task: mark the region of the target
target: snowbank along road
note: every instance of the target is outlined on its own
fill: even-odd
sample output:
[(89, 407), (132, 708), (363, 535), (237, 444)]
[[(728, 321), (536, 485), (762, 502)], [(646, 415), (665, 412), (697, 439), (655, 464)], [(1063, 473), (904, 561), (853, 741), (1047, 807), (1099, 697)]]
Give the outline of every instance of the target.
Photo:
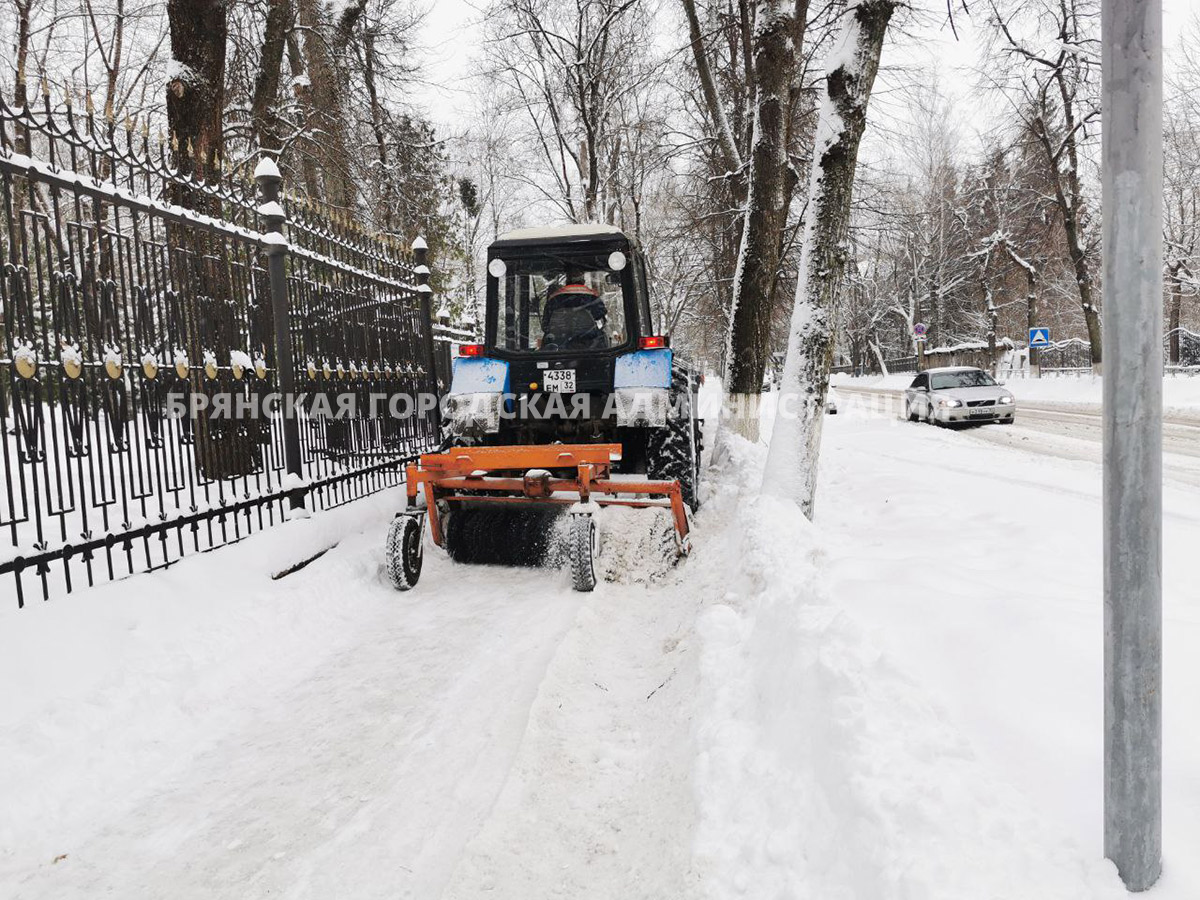
[[(1032, 455), (1028, 446), (995, 446), (881, 415), (830, 418), (815, 528), (792, 506), (756, 496), (764, 449), (727, 436), (713, 453), (692, 556), (677, 568), (645, 567), (645, 543), (612, 537), (605, 549), (609, 571), (643, 570), (576, 595), (564, 573), (455, 566), (431, 549), (419, 588), (399, 595), (384, 584), (380, 544), (397, 495), (381, 496), (182, 563), (172, 569), (0, 615), (0, 676), (12, 687), (0, 702), (0, 896), (16, 898), (573, 898), (1104, 898), (1125, 896), (1111, 867), (1099, 858), (1100, 734), (1099, 470), (1092, 461)], [(1200, 663), (1184, 651), (1200, 624), (1185, 562), (1200, 535), (1195, 491), (1181, 484), (1168, 490), (1167, 872), (1156, 897), (1200, 896), (1200, 869), (1189, 849), (1200, 835), (1200, 766), (1189, 751), (1200, 737), (1183, 710), (1200, 689)], [(303, 549), (337, 540), (336, 549), (283, 580), (269, 577)]]
[[(1102, 446), (1102, 414), (1098, 404), (1059, 402), (1042, 400), (1032, 401), (1022, 397), (1022, 382), (1008, 384), (1017, 396), (1018, 407), (1015, 425), (1000, 427), (988, 426), (972, 427), (968, 432), (972, 439), (1027, 449), (1033, 452), (1070, 459), (1083, 459), (1100, 462)], [(1200, 488), (1200, 410), (1188, 411), (1170, 411), (1164, 416), (1163, 439), (1165, 476)], [(901, 416), (903, 407), (903, 391), (892, 387), (859, 386), (842, 382), (834, 392), (850, 401), (846, 405), (852, 409), (855, 400), (866, 400), (873, 410)]]

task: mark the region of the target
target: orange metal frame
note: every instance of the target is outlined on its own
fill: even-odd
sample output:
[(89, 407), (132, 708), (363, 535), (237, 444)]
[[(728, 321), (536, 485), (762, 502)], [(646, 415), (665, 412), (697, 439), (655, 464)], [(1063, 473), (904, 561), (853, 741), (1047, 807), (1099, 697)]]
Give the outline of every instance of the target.
[[(454, 448), (443, 453), (422, 454), (417, 465), (407, 466), (407, 491), (410, 508), (415, 506), (420, 484), (426, 484), (425, 494), (431, 535), (438, 546), (445, 546), (436, 504), (442, 502), (528, 503), (569, 505), (579, 502), (596, 502), (599, 506), (664, 507), (671, 510), (681, 547), (686, 553), (689, 525), (678, 481), (610, 479), (612, 461), (621, 458), (621, 444), (595, 444), (573, 445), (553, 444), (547, 445)], [(549, 474), (574, 469), (571, 476)], [(557, 496), (560, 492), (578, 495), (573, 497)], [(666, 496), (666, 501), (651, 499)]]

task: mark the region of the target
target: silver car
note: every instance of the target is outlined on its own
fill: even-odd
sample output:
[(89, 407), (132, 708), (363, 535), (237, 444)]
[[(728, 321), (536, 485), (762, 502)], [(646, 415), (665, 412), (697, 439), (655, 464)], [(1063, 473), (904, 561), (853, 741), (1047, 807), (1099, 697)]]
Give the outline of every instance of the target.
[(1011, 424), (1014, 420), (1016, 405), (1014, 396), (983, 370), (975, 367), (947, 367), (932, 369), (919, 373), (905, 392), (904, 415), (909, 421), (924, 421), (937, 425), (987, 423)]

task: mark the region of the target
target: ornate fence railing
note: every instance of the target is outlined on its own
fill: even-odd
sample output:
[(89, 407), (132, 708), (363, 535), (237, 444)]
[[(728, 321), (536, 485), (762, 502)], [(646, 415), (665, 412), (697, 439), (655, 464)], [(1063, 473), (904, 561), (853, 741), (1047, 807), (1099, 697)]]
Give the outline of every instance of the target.
[(436, 392), (426, 253), (419, 239), (412, 254), (395, 242), (367, 234), (347, 219), (303, 200), (281, 195), (281, 179), (273, 164), (260, 165), (255, 176), (182, 177), (169, 161), (179, 156), (135, 127), (69, 108), (52, 112), (48, 98), (40, 109), (12, 109), (0, 99), (0, 488), (0, 584), (15, 582), (16, 602), (171, 564), (183, 554), (218, 547), (286, 519), (291, 508), (328, 508), (403, 481), (403, 463), (437, 442), (437, 409), (414, 401)]

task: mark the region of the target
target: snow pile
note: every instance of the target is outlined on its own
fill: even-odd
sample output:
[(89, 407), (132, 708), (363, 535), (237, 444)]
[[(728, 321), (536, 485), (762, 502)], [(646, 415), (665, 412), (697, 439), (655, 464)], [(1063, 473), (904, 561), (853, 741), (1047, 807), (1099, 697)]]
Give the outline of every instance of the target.
[(15, 343), (13, 357), (14, 361), (24, 363), (36, 367), (38, 359), (37, 354), (31, 343), (19, 341)]
[(597, 576), (607, 581), (628, 584), (658, 582), (669, 574), (678, 562), (673, 521), (669, 512), (662, 509), (638, 509), (622, 507), (609, 507), (601, 510), (596, 521), (600, 529), (601, 551), (596, 561)]
[(244, 371), (253, 369), (253, 363), (248, 353), (240, 350), (234, 350), (230, 352), (230, 359), (231, 367), (235, 369), (240, 369)]
[(919, 688), (884, 659), (844, 606), (826, 596), (821, 585), (822, 554), (815, 531), (793, 504), (764, 496), (738, 503), (739, 480), (753, 484), (763, 450), (726, 434), (728, 456), (717, 476), (719, 494), (713, 505), (730, 520), (723, 533), (705, 535), (692, 582), (708, 591), (724, 584), (723, 601), (708, 608), (696, 622), (701, 641), (695, 782), (698, 817), (695, 840), (696, 864), (711, 897), (1010, 898), (1124, 897), (1109, 863), (1086, 856), (1045, 824), (1038, 811), (977, 760), (969, 746)]
[(183, 84), (202, 85), (205, 81), (195, 70), (185, 63), (177, 59), (173, 58), (167, 61), (165, 73), (165, 79), (168, 86), (177, 80)]

